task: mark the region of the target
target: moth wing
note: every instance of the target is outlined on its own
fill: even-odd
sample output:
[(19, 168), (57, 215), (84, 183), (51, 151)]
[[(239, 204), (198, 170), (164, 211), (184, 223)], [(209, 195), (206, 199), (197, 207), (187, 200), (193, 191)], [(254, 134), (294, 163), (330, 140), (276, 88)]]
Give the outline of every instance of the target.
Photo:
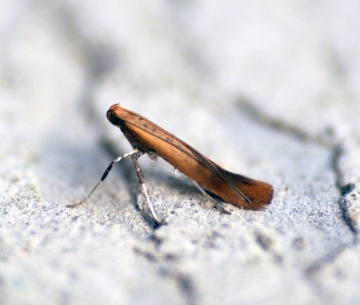
[[(265, 205), (270, 204), (273, 197), (273, 188), (270, 184), (260, 181), (256, 180), (237, 174), (228, 171), (223, 168), (201, 154), (195, 150), (192, 152), (199, 158), (200, 162), (210, 170), (215, 171), (221, 179), (227, 183), (232, 189), (235, 192), (242, 198), (243, 203), (244, 204), (240, 205), (246, 209), (250, 209), (257, 210), (264, 208)], [(209, 191), (205, 190), (210, 196)], [(212, 194), (217, 197), (216, 194)]]

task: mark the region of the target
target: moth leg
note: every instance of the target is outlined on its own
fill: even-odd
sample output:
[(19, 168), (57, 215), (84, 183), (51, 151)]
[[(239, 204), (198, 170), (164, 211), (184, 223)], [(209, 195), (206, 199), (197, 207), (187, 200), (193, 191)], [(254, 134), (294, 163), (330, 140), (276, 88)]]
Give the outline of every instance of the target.
[(216, 199), (214, 199), (208, 195), (205, 191), (199, 184), (192, 180), (192, 181), (194, 184), (203, 195), (209, 197), (213, 202), (218, 203), (214, 200)]
[(116, 158), (112, 161), (105, 171), (100, 180), (97, 184), (89, 194), (89, 195), (84, 198), (83, 200), (78, 203), (66, 205), (66, 207), (71, 208), (73, 208), (81, 204), (87, 200), (107, 177), (111, 170), (114, 164), (118, 163), (122, 158), (123, 158), (137, 154), (139, 154), (139, 150), (137, 149), (135, 149), (131, 151), (130, 152)]
[(218, 199), (217, 198), (216, 196), (208, 192), (199, 185), (199, 184), (192, 180), (192, 181), (195, 185), (200, 191), (200, 192), (212, 201), (215, 205), (215, 207), (219, 209), (220, 211), (221, 212), (225, 214), (231, 214), (230, 212), (225, 209), (222, 205), (223, 202)]
[(143, 154), (139, 152), (134, 154), (131, 157), (137, 174), (139, 182), (141, 185), (143, 190), (149, 207), (152, 215), (155, 220), (159, 223), (161, 223), (160, 222), (155, 212), (152, 204), (147, 191), (145, 184), (145, 180), (142, 173), (141, 169), (137, 161), (137, 159)]

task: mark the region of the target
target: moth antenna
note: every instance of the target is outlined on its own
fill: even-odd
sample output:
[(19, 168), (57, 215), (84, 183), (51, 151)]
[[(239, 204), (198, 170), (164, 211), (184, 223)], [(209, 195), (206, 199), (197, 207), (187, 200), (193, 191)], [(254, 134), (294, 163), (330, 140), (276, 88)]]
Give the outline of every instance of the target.
[(76, 207), (80, 205), (88, 199), (102, 183), (107, 177), (111, 170), (114, 164), (118, 163), (123, 158), (139, 153), (138, 149), (135, 149), (130, 152), (116, 158), (112, 161), (105, 171), (100, 180), (89, 194), (89, 195), (84, 198), (83, 200), (78, 203), (66, 205), (67, 208), (72, 208)]

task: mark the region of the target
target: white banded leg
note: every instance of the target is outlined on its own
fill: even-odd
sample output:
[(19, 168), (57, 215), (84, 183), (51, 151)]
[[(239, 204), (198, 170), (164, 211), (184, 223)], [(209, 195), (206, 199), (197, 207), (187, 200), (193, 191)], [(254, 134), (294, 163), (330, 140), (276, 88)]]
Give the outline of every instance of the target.
[(148, 194), (147, 190), (145, 186), (145, 180), (142, 173), (141, 169), (137, 161), (137, 159), (143, 154), (139, 152), (137, 153), (136, 153), (131, 156), (138, 178), (139, 182), (141, 185), (143, 190), (149, 207), (152, 215), (155, 220), (159, 223), (161, 223), (160, 222), (155, 212), (152, 204)]

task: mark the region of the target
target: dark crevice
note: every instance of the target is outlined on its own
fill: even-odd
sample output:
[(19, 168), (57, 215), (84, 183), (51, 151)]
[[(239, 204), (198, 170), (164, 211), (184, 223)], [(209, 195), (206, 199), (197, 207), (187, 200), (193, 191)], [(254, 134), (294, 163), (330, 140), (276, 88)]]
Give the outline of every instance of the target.
[(339, 165), (340, 161), (339, 161), (344, 153), (343, 151), (343, 147), (340, 145), (334, 145), (331, 160), (331, 166), (335, 174), (336, 178), (336, 185), (342, 197), (352, 192), (355, 188), (355, 184), (353, 183), (349, 183), (345, 184), (343, 180), (344, 180)]
[(343, 197), (354, 189), (355, 185), (351, 183), (345, 184), (343, 180), (343, 176), (341, 172), (339, 163), (341, 158), (343, 154), (343, 147), (340, 145), (335, 145), (332, 150), (331, 163), (331, 167), (335, 175), (335, 184), (340, 193), (341, 196), (338, 201), (339, 206), (341, 210), (342, 216), (345, 223), (353, 234), (357, 236), (357, 230), (356, 230), (352, 220), (348, 215), (348, 210), (344, 202), (345, 198)]
[(341, 145), (335, 145), (332, 150), (331, 162), (331, 166), (333, 171), (335, 174), (335, 179), (336, 177), (335, 184), (336, 186), (342, 196), (344, 195), (345, 187), (343, 183), (343, 179), (339, 165), (339, 161), (343, 153), (343, 149)]
[(334, 136), (334, 132), (330, 126), (324, 131), (322, 135), (312, 135), (301, 129), (297, 126), (292, 125), (279, 119), (268, 116), (255, 106), (249, 101), (244, 98), (239, 98), (237, 102), (238, 108), (244, 112), (257, 121), (275, 130), (279, 131), (284, 132), (301, 141), (314, 143), (324, 147), (332, 147), (337, 144), (335, 144)]
[(353, 183), (349, 183), (341, 187), (341, 195), (344, 196), (350, 193), (355, 189), (356, 185)]
[(312, 135), (301, 129), (296, 126), (287, 123), (278, 119), (269, 117), (260, 110), (249, 101), (243, 98), (239, 98), (237, 104), (240, 109), (257, 121), (275, 130), (284, 132), (301, 141), (314, 143), (331, 150), (331, 156), (330, 165), (335, 177), (335, 185), (338, 190), (341, 197), (339, 199), (338, 204), (341, 210), (342, 217), (346, 225), (353, 234), (357, 235), (357, 232), (351, 219), (348, 215), (348, 208), (343, 204), (344, 200), (344, 196), (354, 190), (355, 186), (353, 183), (344, 183), (343, 175), (340, 168), (339, 161), (343, 154), (343, 146), (335, 141), (333, 129), (329, 128), (321, 135)]
[[(342, 197), (339, 201), (339, 205), (341, 210), (344, 221), (354, 235), (356, 237), (357, 237), (358, 232), (356, 229), (356, 227), (350, 215), (349, 214), (345, 199)], [(355, 244), (357, 241), (357, 239), (355, 237), (354, 242)]]

